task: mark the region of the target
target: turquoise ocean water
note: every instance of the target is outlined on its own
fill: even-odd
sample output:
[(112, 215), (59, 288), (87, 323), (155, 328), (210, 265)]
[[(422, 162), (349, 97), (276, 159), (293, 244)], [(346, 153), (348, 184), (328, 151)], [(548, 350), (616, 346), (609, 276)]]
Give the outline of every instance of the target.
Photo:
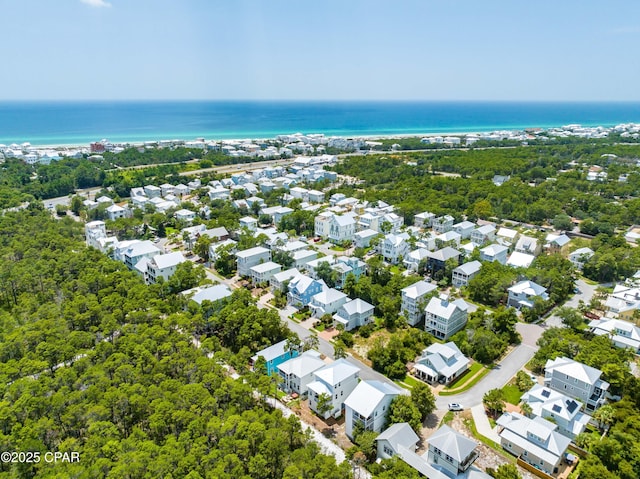
[(117, 142), (168, 139), (192, 139), (200, 136), (209, 139), (249, 138), (269, 138), (276, 135), (297, 132), (344, 136), (370, 135), (417, 134), (523, 129), (530, 127), (550, 127), (576, 123), (588, 126), (611, 126), (619, 123), (640, 122), (640, 103), (533, 103), (511, 102), (382, 102), (236, 101), (148, 101), (106, 102), (0, 102), (0, 144), (29, 142), (35, 145), (84, 144), (104, 138)]

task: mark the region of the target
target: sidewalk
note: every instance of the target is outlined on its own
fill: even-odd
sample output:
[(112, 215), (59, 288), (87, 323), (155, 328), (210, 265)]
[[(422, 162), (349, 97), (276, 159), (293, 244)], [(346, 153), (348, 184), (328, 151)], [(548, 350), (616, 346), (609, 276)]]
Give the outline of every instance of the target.
[(500, 437), (494, 429), (492, 429), (489, 421), (486, 415), (484, 407), (482, 404), (471, 407), (472, 416), (477, 430), (479, 434), (499, 444), (500, 444)]

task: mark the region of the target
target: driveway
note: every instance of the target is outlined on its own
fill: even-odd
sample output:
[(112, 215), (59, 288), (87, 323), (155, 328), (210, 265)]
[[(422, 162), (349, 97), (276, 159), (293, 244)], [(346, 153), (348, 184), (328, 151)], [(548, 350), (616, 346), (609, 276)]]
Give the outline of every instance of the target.
[[(594, 295), (596, 290), (601, 285), (591, 285), (580, 279), (576, 280), (576, 287), (578, 292), (565, 302), (562, 306), (566, 306), (574, 309), (578, 308), (579, 304), (581, 300), (588, 305)], [(553, 313), (547, 318), (546, 323), (548, 327), (564, 327), (561, 319)]]

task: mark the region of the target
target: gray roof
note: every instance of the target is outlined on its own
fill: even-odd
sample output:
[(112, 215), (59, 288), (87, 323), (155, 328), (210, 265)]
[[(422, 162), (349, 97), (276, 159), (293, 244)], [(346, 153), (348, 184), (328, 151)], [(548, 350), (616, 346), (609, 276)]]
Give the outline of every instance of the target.
[(408, 448), (415, 445), (420, 439), (418, 435), (413, 430), (409, 424), (405, 422), (406, 423), (397, 423), (390, 426), (377, 437), (375, 441), (385, 440), (389, 442), (394, 451), (398, 452), (398, 446), (401, 445)]
[(482, 265), (480, 261), (475, 260), (470, 262), (465, 263), (459, 266), (452, 271), (457, 272), (467, 275), (467, 276), (475, 273), (479, 271)]
[(494, 256), (498, 255), (508, 250), (509, 249), (505, 246), (497, 244), (491, 244), (480, 250), (483, 254), (487, 255)]
[(182, 295), (187, 295), (193, 292), (192, 300), (199, 304), (206, 300), (213, 302), (229, 297), (232, 293), (228, 286), (221, 284), (203, 288), (194, 288), (183, 292)]
[(350, 377), (360, 372), (360, 368), (341, 358), (328, 365), (321, 369), (316, 371), (314, 375), (318, 380), (324, 382), (325, 384), (333, 386)]
[(472, 454), (477, 446), (476, 442), (455, 431), (447, 425), (443, 425), (431, 436), (428, 439), (429, 445), (439, 449), (456, 460), (457, 462), (461, 463)]
[(355, 299), (350, 301), (344, 304), (341, 308), (350, 316), (354, 314), (362, 313), (366, 313), (374, 310), (374, 306), (363, 300), (359, 298)]
[(545, 366), (545, 372), (557, 371), (562, 374), (568, 375), (569, 377), (578, 379), (580, 381), (593, 385), (599, 380), (603, 372), (598, 369), (594, 368), (573, 360), (566, 357), (560, 357), (553, 360), (548, 360)]
[(432, 297), (426, 308), (426, 311), (433, 314), (438, 317), (449, 319), (454, 313), (456, 309), (460, 309), (464, 311), (468, 311), (468, 305), (463, 299), (457, 299), (454, 301), (446, 301), (439, 297)]
[(403, 295), (409, 298), (418, 298), (423, 296), (437, 289), (437, 286), (424, 280), (421, 280), (406, 287), (401, 290)]
[(258, 273), (260, 273), (272, 271), (276, 269), (280, 270), (281, 269), (281, 265), (271, 261), (267, 261), (269, 262), (262, 263), (254, 266), (250, 268), (250, 271)]
[(460, 255), (460, 251), (448, 246), (446, 247), (434, 252), (430, 252), (427, 256), (440, 261), (445, 261), (452, 258), (456, 258)]
[(186, 261), (181, 251), (177, 251), (170, 253), (157, 255), (150, 261), (153, 263), (160, 269), (163, 269), (175, 266), (181, 263)]
[(375, 380), (362, 380), (356, 387), (344, 402), (345, 406), (350, 408), (366, 418), (370, 417), (376, 408), (385, 397), (389, 395), (396, 396), (403, 394), (400, 389), (384, 382)]
[(279, 370), (286, 374), (292, 374), (297, 377), (300, 378), (307, 376), (318, 370), (326, 365), (322, 359), (320, 359), (320, 354), (315, 351), (307, 351), (302, 354), (283, 363), (278, 366)]

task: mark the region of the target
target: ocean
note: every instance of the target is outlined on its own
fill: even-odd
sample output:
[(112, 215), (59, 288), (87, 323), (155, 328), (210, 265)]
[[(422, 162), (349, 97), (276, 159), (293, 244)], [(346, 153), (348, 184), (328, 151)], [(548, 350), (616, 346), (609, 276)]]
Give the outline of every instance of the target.
[(640, 103), (530, 102), (409, 102), (355, 101), (104, 101), (97, 102), (61, 101), (57, 102), (0, 102), (0, 144), (29, 142), (34, 145), (82, 145), (105, 138), (114, 142), (135, 142), (165, 139), (190, 139), (270, 138), (280, 134), (300, 132), (305, 134), (316, 133), (339, 136), (369, 136), (512, 130), (537, 127), (545, 128), (579, 123), (584, 126), (612, 126), (619, 123), (640, 122)]

